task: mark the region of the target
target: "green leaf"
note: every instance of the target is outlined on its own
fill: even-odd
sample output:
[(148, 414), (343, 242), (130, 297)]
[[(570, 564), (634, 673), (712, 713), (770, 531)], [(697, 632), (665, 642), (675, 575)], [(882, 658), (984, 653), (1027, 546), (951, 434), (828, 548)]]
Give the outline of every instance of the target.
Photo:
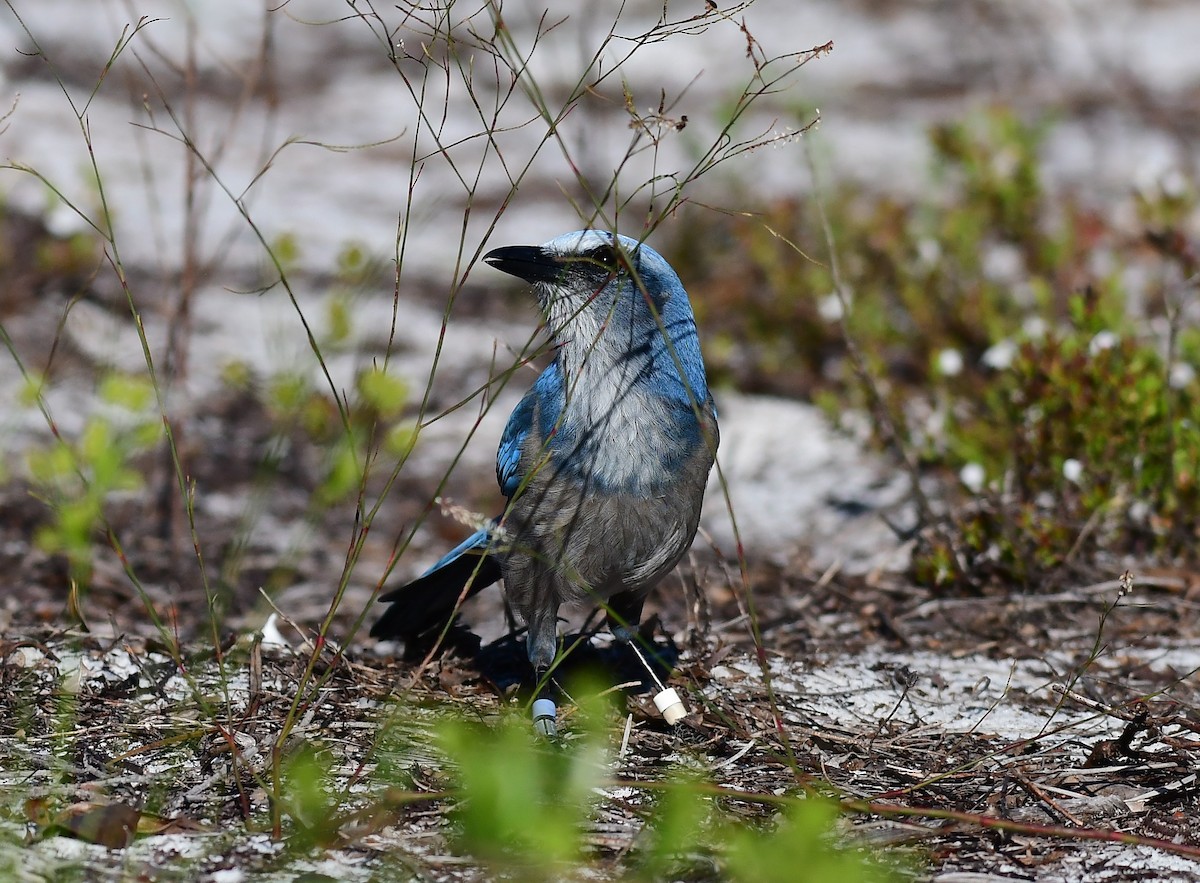
[(408, 383), (376, 366), (358, 373), (356, 384), (362, 402), (386, 419), (398, 416), (403, 410), (408, 398)]
[(826, 883), (830, 881), (887, 881), (892, 876), (886, 868), (872, 863), (857, 851), (837, 844), (834, 835), (838, 811), (835, 805), (821, 798), (814, 797), (798, 801), (782, 813), (775, 828), (765, 832), (743, 829), (731, 833), (727, 864), (732, 880), (748, 883)]

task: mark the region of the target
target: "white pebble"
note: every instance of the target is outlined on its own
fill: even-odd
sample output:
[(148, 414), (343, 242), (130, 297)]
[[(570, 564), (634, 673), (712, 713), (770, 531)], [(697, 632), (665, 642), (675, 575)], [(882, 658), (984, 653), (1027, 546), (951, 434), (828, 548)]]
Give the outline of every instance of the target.
[(982, 465), (978, 463), (973, 462), (964, 465), (960, 471), (959, 476), (960, 480), (965, 487), (973, 493), (977, 494), (981, 492), (984, 486), (986, 479), (986, 473)]
[(945, 376), (950, 377), (959, 375), (962, 371), (964, 364), (962, 354), (956, 349), (948, 348), (940, 351), (937, 356), (936, 362), (939, 373)]

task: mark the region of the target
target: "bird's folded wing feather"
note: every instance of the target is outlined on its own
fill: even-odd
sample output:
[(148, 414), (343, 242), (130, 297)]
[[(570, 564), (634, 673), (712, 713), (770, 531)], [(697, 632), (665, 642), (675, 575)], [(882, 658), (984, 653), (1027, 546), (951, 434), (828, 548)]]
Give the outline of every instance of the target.
[(522, 467), (522, 456), (531, 433), (536, 433), (539, 442), (544, 442), (553, 432), (562, 408), (562, 384), (557, 364), (553, 363), (544, 370), (535, 383), (526, 393), (511, 414), (502, 435), (497, 454), (496, 467), (497, 481), (504, 496), (510, 499), (519, 491), (527, 478)]
[(496, 466), (496, 475), (498, 484), (505, 497), (511, 499), (519, 489), (524, 478), (521, 468), (521, 455), (527, 439), (531, 431), (535, 408), (535, 398), (532, 388), (525, 395), (511, 414), (502, 435), (497, 453)]

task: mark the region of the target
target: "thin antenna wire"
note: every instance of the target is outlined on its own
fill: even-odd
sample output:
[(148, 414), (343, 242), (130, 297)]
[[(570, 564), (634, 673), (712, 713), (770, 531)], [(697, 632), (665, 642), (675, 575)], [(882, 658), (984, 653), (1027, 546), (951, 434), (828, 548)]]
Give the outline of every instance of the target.
[(667, 689), (663, 682), (659, 678), (641, 652), (637, 646), (636, 641), (631, 641), (629, 645), (636, 655), (657, 686), (660, 692)]

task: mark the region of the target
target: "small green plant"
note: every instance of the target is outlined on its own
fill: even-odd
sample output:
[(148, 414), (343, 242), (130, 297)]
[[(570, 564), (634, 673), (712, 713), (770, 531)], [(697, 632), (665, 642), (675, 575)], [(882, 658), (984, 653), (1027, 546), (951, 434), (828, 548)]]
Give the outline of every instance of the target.
[(837, 845), (833, 833), (839, 814), (835, 805), (824, 799), (814, 797), (796, 801), (781, 813), (776, 824), (767, 830), (738, 829), (728, 833), (728, 869), (732, 879), (746, 883), (822, 883), (826, 881), (855, 881), (859, 883), (883, 882), (894, 877), (888, 868), (871, 862), (859, 852)]
[(784, 881), (791, 883), (822, 883), (829, 880), (884, 883), (896, 876), (888, 866), (875, 862), (844, 842), (838, 832), (840, 812), (835, 802), (815, 794), (783, 801), (784, 805), (776, 815), (750, 819), (720, 809), (720, 790), (692, 774), (677, 769), (659, 791), (647, 819), (633, 875), (638, 880), (687, 879), (703, 874), (704, 865), (721, 867), (727, 879), (749, 883)]
[(285, 804), (284, 812), (292, 824), (288, 845), (302, 851), (314, 846), (329, 846), (337, 841), (337, 833), (335, 817), (336, 793), (333, 785), (332, 764), (329, 754), (306, 742), (295, 750), (285, 761), (282, 767), (283, 785), (279, 792), (280, 798)]
[[(100, 405), (72, 439), (57, 431), (54, 439), (27, 452), (26, 463), (33, 490), (47, 505), (52, 517), (36, 533), (37, 544), (48, 552), (65, 556), (71, 581), (75, 588), (83, 591), (90, 581), (96, 539), (106, 526), (106, 508), (117, 494), (142, 489), (145, 480), (137, 464), (138, 457), (153, 449), (162, 439), (163, 427), (155, 408), (155, 390), (148, 377), (111, 373), (102, 378), (96, 389)], [(41, 388), (31, 386), (28, 391), (31, 402), (41, 399)]]
[[(806, 205), (785, 201), (736, 218), (693, 215), (678, 254), (698, 306), (720, 330), (709, 341), (709, 362), (719, 379), (744, 388), (811, 397), (837, 420), (851, 401), (872, 414), (879, 439), (903, 445), (920, 468), (969, 493), (954, 502), (944, 528), (925, 536), (914, 559), (914, 575), (924, 584), (1016, 582), (1029, 587), (1071, 562), (1086, 563), (1102, 551), (1148, 555), (1191, 555), (1196, 541), (1198, 390), (1195, 375), (1200, 335), (1181, 321), (1184, 301), (1194, 290), (1197, 267), (1184, 230), (1197, 205), (1196, 187), (1184, 181), (1130, 196), (1145, 235), (1133, 238), (1068, 194), (1046, 192), (1039, 155), (1050, 122), (1025, 122), (1010, 110), (998, 108), (930, 131), (937, 189), (913, 202), (838, 185), (822, 197), (829, 229)], [(853, 341), (868, 376), (852, 371), (846, 340)], [(837, 279), (826, 256), (830, 242), (840, 261)], [(1135, 294), (1129, 280), (1145, 280)]]
[(441, 724), (437, 742), (453, 763), (461, 790), (461, 800), (451, 817), (458, 828), (458, 846), (496, 867), (520, 872), (523, 879), (557, 880), (581, 861), (585, 828), (596, 798), (595, 791), (607, 774), (605, 739), (600, 723), (592, 711), (578, 714), (579, 736), (561, 748), (535, 736), (524, 714), (507, 715), (494, 727), (452, 718)]
[[(436, 727), (436, 743), (446, 757), (458, 787), (453, 793), (455, 845), (464, 852), (487, 862), (495, 871), (533, 880), (566, 880), (588, 865), (586, 834), (609, 787), (638, 785), (611, 782), (609, 750), (614, 728), (595, 694), (585, 687), (569, 691), (584, 704), (570, 716), (570, 735), (560, 745), (535, 736), (525, 714), (508, 714), (492, 725), (449, 717)], [(891, 879), (890, 872), (839, 842), (834, 830), (840, 814), (834, 802), (815, 796), (790, 800), (775, 821), (765, 814), (751, 821), (721, 808), (722, 791), (691, 770), (672, 768), (663, 782), (649, 784), (633, 801), (643, 806), (645, 825), (627, 862), (625, 878), (645, 881), (690, 877), (704, 868), (722, 867), (729, 879), (740, 881), (795, 881), (803, 883), (831, 880), (880, 881)]]
[(713, 862), (712, 847), (721, 841), (718, 812), (710, 795), (706, 794), (705, 780), (691, 772), (674, 768), (671, 777), (653, 797), (645, 829), (642, 833), (634, 867), (636, 878), (647, 880), (665, 879), (676, 875), (699, 862)]
[(1108, 548), (1186, 555), (1196, 540), (1194, 514), (1200, 501), (1196, 478), (1200, 462), (1200, 401), (1195, 381), (1173, 385), (1161, 355), (1151, 343), (1095, 329), (1095, 314), (1082, 296), (1074, 302), (1077, 318), (1068, 328), (1020, 343), (1008, 368), (998, 372), (979, 402), (960, 401), (949, 414), (945, 430), (946, 458), (953, 465), (973, 464), (984, 480), (975, 501), (952, 515), (971, 570), (980, 578), (990, 573), (1027, 584), (1036, 576)]
[[(351, 352), (355, 344), (354, 307), (358, 298), (376, 290), (382, 278), (383, 264), (357, 243), (347, 243), (338, 254), (333, 284), (324, 302), (322, 321), (312, 327), (314, 351), (299, 358), (301, 363), (282, 367), (266, 379), (258, 393), (281, 436), (297, 431), (321, 448), (324, 460), (321, 479), (314, 490), (313, 503), (319, 510), (357, 496), (372, 458), (381, 453), (392, 459), (403, 460), (415, 442), (415, 425), (403, 417), (410, 400), (409, 384), (381, 363), (374, 362), (356, 372), (351, 394), (333, 393), (318, 382), (316, 368), (327, 372), (326, 355)], [(299, 246), (293, 236), (283, 235), (273, 244), (275, 259), (284, 272), (299, 261)], [(230, 387), (254, 390), (254, 381), (245, 365), (229, 363), (223, 373)], [(307, 356), (315, 357), (315, 366)]]
[(314, 504), (322, 509), (355, 497), (361, 487), (369, 460), (381, 452), (391, 459), (402, 460), (411, 449), (416, 437), (416, 427), (405, 415), (409, 400), (409, 387), (406, 381), (381, 367), (373, 365), (359, 371), (355, 377), (353, 395), (347, 402), (346, 425), (336, 404), (327, 396), (315, 389), (305, 375), (292, 371), (280, 372), (270, 379), (264, 393), (265, 402), (279, 433), (298, 431), (321, 447), (324, 462), (320, 481), (315, 489)]
[(1064, 246), (1082, 239), (1071, 231), (1083, 223), (1081, 211), (1071, 204), (1052, 207), (1039, 182), (1038, 152), (1045, 126), (1023, 124), (1009, 111), (997, 109), (967, 122), (934, 130), (930, 135), (939, 187), (916, 203), (842, 183), (823, 196), (831, 237), (840, 259), (841, 283), (849, 312), (843, 309), (825, 247), (824, 229), (811, 201), (783, 200), (737, 216), (694, 213), (683, 217), (688, 226), (670, 257), (686, 269), (701, 319), (717, 328), (707, 341), (716, 378), (743, 388), (813, 397), (833, 392), (840, 408), (860, 393), (857, 379), (846, 367), (845, 333), (853, 338), (894, 405), (901, 408), (932, 376), (938, 353), (953, 347), (971, 365), (996, 341), (1019, 333), (1030, 315), (1059, 316), (1066, 301), (1049, 296), (1061, 282), (1077, 278), (1087, 253)]

